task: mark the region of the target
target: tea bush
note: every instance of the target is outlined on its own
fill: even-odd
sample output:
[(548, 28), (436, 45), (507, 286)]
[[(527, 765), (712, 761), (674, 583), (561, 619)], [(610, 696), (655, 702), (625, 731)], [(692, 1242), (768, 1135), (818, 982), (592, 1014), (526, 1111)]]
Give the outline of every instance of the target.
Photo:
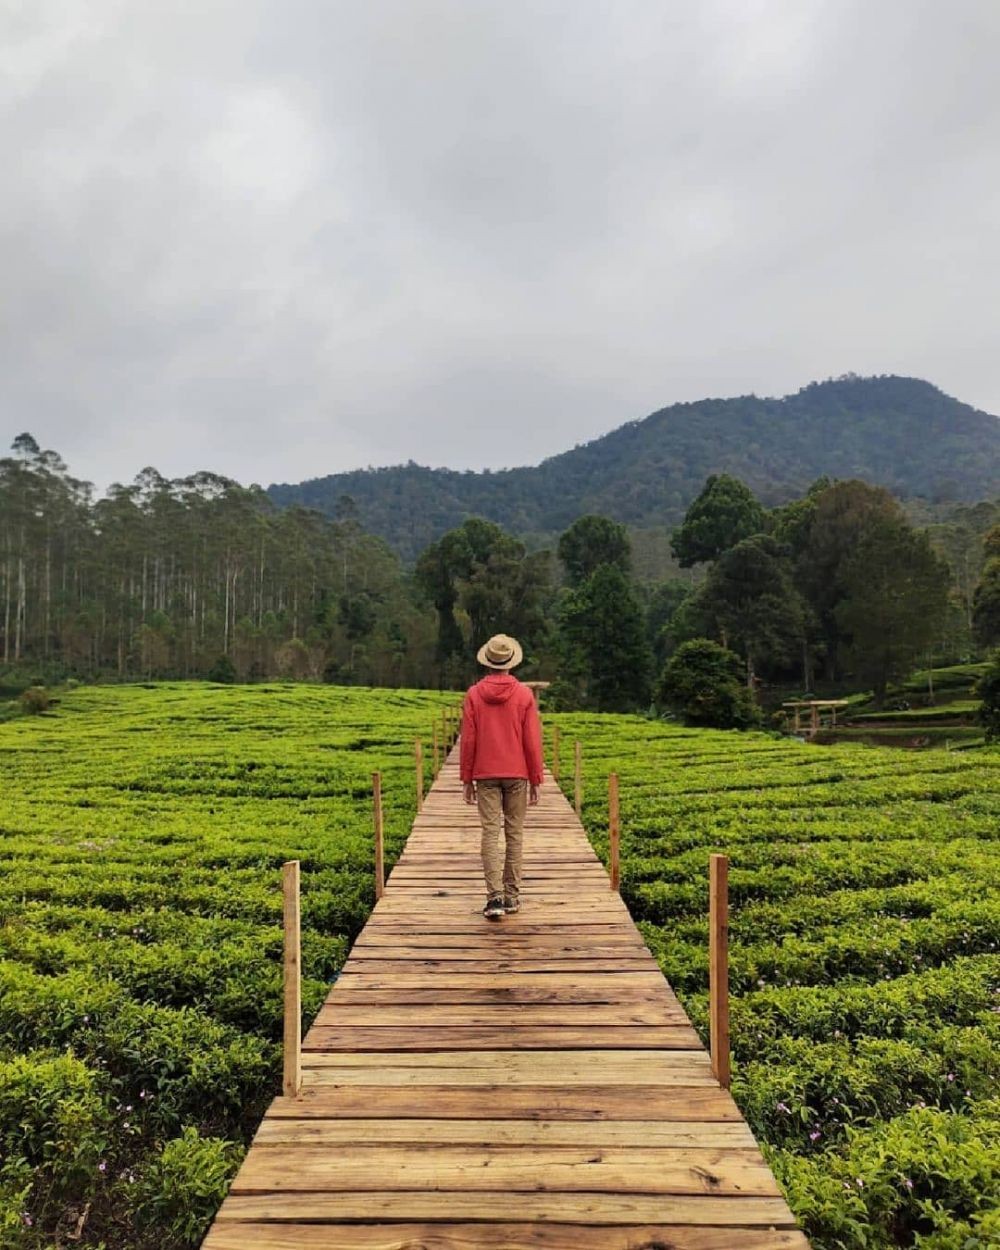
[(167, 683), (69, 690), (50, 714), (0, 724), (0, 1219), (0, 1245), (25, 1250), (80, 1243), (115, 1250), (180, 1250), (198, 1245), (267, 1103), (278, 1090), (282, 1010), (280, 865), (296, 857), (302, 864), (303, 1024), (310, 1023), (374, 902), (371, 771), (382, 771), (388, 865), (392, 865), (414, 818), (413, 736), (428, 736), (449, 695), (276, 684), (250, 686)]
[(1000, 751), (907, 753), (847, 744), (827, 748), (762, 734), (684, 729), (647, 719), (564, 714), (546, 718), (560, 727), (565, 760), (579, 737), (584, 757), (583, 821), (598, 852), (607, 855), (606, 775), (619, 772), (622, 816), (622, 895), (694, 1023), (707, 1040), (708, 856), (714, 851), (730, 856), (733, 1094), (766, 1151), (815, 1250), (866, 1250), (917, 1245), (929, 1250), (974, 1250), (1000, 1244), (1000, 786)]

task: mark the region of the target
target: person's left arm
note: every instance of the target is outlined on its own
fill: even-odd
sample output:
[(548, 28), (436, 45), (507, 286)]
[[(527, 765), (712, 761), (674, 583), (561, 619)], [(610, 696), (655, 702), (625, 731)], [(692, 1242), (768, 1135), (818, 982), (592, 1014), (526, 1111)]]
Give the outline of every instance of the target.
[(466, 693), (463, 709), (460, 748), (460, 772), (465, 802), (471, 804), (476, 802), (476, 790), (474, 782), (474, 773), (477, 731), (475, 713), (471, 691)]

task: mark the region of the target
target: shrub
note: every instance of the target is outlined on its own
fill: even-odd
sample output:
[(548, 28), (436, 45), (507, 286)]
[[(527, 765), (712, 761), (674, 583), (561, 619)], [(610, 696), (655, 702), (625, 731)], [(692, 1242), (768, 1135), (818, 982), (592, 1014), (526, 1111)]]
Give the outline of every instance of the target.
[(709, 639), (699, 638), (683, 643), (665, 665), (660, 679), (658, 701), (678, 711), (688, 725), (721, 728), (746, 728), (760, 724), (760, 712), (750, 692), (741, 681), (741, 661), (734, 653)]
[(156, 1246), (162, 1250), (182, 1250), (199, 1245), (212, 1218), (225, 1195), (243, 1153), (242, 1147), (235, 1143), (215, 1138), (201, 1136), (195, 1128), (187, 1127), (179, 1137), (167, 1143), (160, 1154), (139, 1182), (139, 1195), (136, 1210), (136, 1223), (143, 1230), (156, 1232)]
[(19, 698), (19, 703), (23, 711), (28, 714), (40, 714), (49, 708), (51, 700), (48, 692), (44, 686), (38, 685), (32, 685), (22, 692)]
[(990, 665), (977, 684), (975, 692), (982, 700), (979, 716), (981, 724), (985, 727), (987, 742), (1000, 741), (1000, 648), (991, 657)]
[(237, 676), (232, 660), (224, 654), (219, 656), (205, 676), (208, 681), (224, 684), (234, 684)]

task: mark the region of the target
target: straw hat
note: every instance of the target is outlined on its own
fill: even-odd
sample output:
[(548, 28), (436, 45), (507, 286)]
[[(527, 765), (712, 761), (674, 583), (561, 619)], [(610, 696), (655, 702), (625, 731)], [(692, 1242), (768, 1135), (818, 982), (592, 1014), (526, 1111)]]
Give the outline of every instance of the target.
[(477, 659), (480, 664), (492, 670), (505, 671), (514, 668), (523, 661), (523, 649), (516, 639), (504, 634), (497, 634), (489, 639), (477, 652)]

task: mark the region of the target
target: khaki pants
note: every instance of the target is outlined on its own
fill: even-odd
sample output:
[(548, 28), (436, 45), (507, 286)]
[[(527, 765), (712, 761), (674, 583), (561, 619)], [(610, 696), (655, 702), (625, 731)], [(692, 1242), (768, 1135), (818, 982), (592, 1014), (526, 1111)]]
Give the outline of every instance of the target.
[[(482, 828), (481, 851), (488, 898), (518, 898), (520, 888), (523, 842), (523, 830), (528, 798), (528, 781), (522, 778), (482, 779), (476, 782), (478, 809)], [(501, 811), (504, 817), (505, 853), (501, 852), (499, 845)]]

